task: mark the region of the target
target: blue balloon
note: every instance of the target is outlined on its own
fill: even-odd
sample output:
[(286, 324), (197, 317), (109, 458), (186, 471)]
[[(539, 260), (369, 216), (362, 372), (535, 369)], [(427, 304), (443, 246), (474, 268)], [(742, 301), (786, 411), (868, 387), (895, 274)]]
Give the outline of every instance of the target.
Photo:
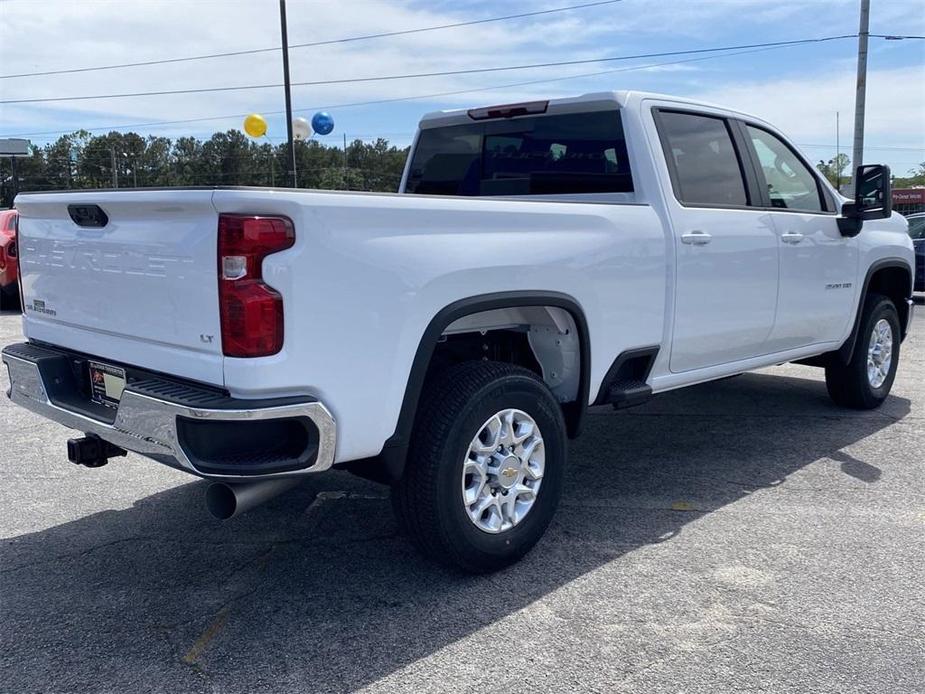
[(321, 111), (314, 114), (311, 121), (312, 129), (317, 133), (321, 135), (326, 135), (332, 132), (334, 128), (334, 119), (329, 113)]

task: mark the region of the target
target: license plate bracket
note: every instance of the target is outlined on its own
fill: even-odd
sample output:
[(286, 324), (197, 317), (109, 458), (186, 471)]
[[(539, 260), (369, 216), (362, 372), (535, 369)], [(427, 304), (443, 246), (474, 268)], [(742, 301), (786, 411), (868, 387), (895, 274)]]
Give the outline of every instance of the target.
[(126, 382), (125, 369), (96, 361), (90, 361), (88, 365), (90, 386), (90, 393), (92, 402), (111, 408), (118, 408)]

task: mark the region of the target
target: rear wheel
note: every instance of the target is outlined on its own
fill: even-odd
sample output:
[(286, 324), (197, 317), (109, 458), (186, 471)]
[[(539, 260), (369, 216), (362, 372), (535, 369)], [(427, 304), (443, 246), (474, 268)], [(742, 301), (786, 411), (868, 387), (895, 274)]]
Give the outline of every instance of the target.
[(871, 409), (879, 406), (887, 397), (892, 386), (899, 360), (900, 340), (900, 329), (898, 316), (895, 305), (883, 295), (871, 294), (867, 299), (862, 315), (857, 342), (851, 360), (847, 365), (833, 361), (826, 368), (826, 385), (831, 398), (839, 405), (856, 409)]
[(400, 522), (420, 550), (431, 559), (475, 573), (494, 571), (517, 561), (529, 551), (545, 532), (558, 504), (566, 455), (566, 430), (560, 406), (545, 384), (529, 370), (502, 363), (473, 361), (453, 367), (430, 382), (423, 395), (403, 476), (393, 487), (393, 504)]

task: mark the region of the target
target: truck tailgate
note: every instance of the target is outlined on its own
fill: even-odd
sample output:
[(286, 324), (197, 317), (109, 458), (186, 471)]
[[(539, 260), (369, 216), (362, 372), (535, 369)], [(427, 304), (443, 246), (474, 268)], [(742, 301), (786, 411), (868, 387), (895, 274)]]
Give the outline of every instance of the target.
[(15, 203), (20, 212), (20, 263), (24, 302), (24, 331), (29, 338), (122, 362), (218, 385), (223, 383), (217, 272), (217, 215), (211, 203), (212, 190), (128, 190), (19, 195)]

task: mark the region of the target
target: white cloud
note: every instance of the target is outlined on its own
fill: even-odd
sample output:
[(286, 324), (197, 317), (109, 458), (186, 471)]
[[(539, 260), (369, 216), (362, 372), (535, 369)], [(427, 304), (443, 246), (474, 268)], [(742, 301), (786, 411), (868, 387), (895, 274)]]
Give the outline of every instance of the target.
[[(1, 5), (5, 39), (0, 46), (0, 59), (5, 75), (47, 69), (99, 65), (272, 46), (280, 41), (277, 9), (274, 2), (183, 1), (43, 3), (14, 0)], [(541, 62), (549, 57), (549, 44), (570, 45), (569, 55), (579, 58), (599, 56), (600, 48), (582, 45), (582, 24), (573, 19), (544, 22), (542, 34), (536, 28), (538, 22), (498, 23), (384, 39), (291, 50), (292, 82), (445, 70), (502, 63)], [(4, 100), (277, 83), (282, 79), (278, 52), (130, 69), (4, 80), (0, 84), (0, 95)], [(51, 117), (62, 112), (135, 119), (182, 118), (214, 113), (249, 111), (279, 104), (279, 89), (90, 101), (52, 102), (31, 107), (24, 105), (0, 106), (4, 132), (17, 123), (29, 124), (41, 110)], [(466, 18), (463, 13), (438, 12), (379, 0), (346, 3), (289, 1), (289, 32), (291, 44), (450, 23)], [(338, 103), (452, 90), (483, 83), (482, 78), (455, 77), (293, 88), (297, 103)]]
[[(857, 0), (812, 0), (770, 3), (765, 0), (626, 0), (615, 5), (535, 18), (291, 51), (293, 81), (449, 70), (483, 66), (584, 59), (606, 56), (855, 32)], [(7, 74), (268, 47), (279, 43), (277, 4), (274, 0), (0, 0), (0, 19), (5, 31), (0, 47), (0, 73)], [(846, 143), (853, 101), (853, 77), (849, 60), (814, 61), (800, 76), (742, 81), (741, 65), (751, 64), (753, 55), (622, 72), (593, 78), (473, 93), (430, 100), (448, 107), (517, 100), (618, 88), (643, 88), (702, 96), (760, 114), (793, 133), (799, 141), (833, 141), (834, 110), (841, 109)], [(122, 99), (0, 106), (0, 134), (281, 110), (281, 89), (270, 89)], [(0, 81), (0, 100), (273, 83), (281, 82), (280, 56), (275, 53), (129, 69)], [(430, 3), (389, 0), (289, 0), (290, 44), (399, 30), (569, 4), (570, 0), (536, 0), (532, 2)], [(605, 63), (562, 68), (294, 88), (295, 108), (414, 96), (622, 68), (624, 63)], [(871, 137), (916, 144), (922, 141), (922, 74), (909, 70), (871, 70), (869, 105)], [(413, 131), (415, 111), (432, 109), (431, 104), (337, 113), (359, 132)], [(925, 18), (916, 12), (916, 2), (877, 2), (872, 30), (925, 33)], [(171, 136), (240, 126), (238, 118), (153, 129), (149, 131)], [(668, 58), (640, 61), (647, 64), (673, 60)]]
[[(856, 75), (854, 71), (840, 70), (836, 72), (812, 75), (798, 79), (764, 80), (718, 87), (700, 87), (689, 93), (697, 98), (739, 109), (769, 121), (799, 143), (818, 144), (835, 143), (836, 112), (840, 113), (842, 151), (850, 152), (853, 133), (853, 122)], [(883, 160), (898, 162), (897, 173), (904, 172), (910, 163), (925, 160), (925, 64), (905, 68), (868, 71), (864, 141), (886, 147), (893, 146), (916, 147), (919, 151), (869, 150), (866, 154), (868, 161)], [(814, 147), (804, 149), (815, 159), (832, 157), (833, 152)]]

